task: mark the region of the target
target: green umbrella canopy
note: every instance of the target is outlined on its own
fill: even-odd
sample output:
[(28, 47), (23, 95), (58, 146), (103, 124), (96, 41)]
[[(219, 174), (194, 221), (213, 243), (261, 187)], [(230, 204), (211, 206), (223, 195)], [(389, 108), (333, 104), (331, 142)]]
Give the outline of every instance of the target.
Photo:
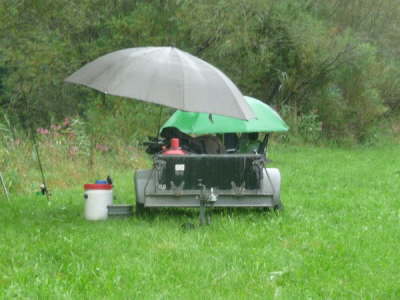
[(252, 97), (245, 96), (244, 97), (251, 108), (256, 115), (256, 118), (246, 121), (234, 118), (218, 115), (212, 115), (212, 117), (206, 113), (197, 113), (181, 111), (179, 110), (174, 113), (161, 129), (168, 127), (175, 127), (188, 134), (203, 134), (241, 132), (280, 132), (287, 131), (288, 127), (275, 110), (274, 110), (268, 105)]

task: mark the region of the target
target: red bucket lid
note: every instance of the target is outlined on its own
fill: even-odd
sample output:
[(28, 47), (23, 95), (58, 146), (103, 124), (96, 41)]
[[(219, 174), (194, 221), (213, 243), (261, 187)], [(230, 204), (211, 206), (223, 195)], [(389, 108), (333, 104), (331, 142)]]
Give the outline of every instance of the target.
[(112, 184), (84, 184), (84, 189), (87, 190), (111, 190), (113, 186)]

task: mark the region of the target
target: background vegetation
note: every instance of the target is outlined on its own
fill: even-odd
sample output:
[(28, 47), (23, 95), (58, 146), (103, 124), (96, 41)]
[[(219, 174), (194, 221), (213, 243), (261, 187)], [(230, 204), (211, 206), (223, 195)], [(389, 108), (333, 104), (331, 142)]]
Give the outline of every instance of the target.
[[(134, 101), (108, 99), (103, 103), (98, 93), (85, 88), (64, 84), (63, 79), (86, 63), (106, 53), (123, 48), (145, 46), (173, 45), (196, 55), (214, 64), (228, 74), (245, 94), (259, 98), (276, 107), (290, 123), (293, 135), (306, 135), (307, 139), (315, 140), (323, 137), (335, 141), (355, 143), (372, 141), (379, 127), (392, 128), (387, 124), (382, 125), (381, 120), (393, 120), (396, 127), (400, 106), (399, 61), (400, 5), (399, 1), (369, 0), (358, 1), (288, 0), (215, 1), (171, 0), (70, 0), (4, 0), (0, 5), (0, 110), (14, 126), (19, 128), (46, 127), (67, 117), (78, 116), (101, 127), (113, 127), (113, 133), (130, 140), (145, 135), (146, 128), (156, 128), (158, 115), (156, 106), (140, 104)], [(120, 118), (128, 129), (119, 134), (120, 123), (108, 122), (109, 118)], [(100, 119), (93, 119), (92, 113), (103, 109), (108, 113)], [(142, 122), (143, 114), (151, 117)]]

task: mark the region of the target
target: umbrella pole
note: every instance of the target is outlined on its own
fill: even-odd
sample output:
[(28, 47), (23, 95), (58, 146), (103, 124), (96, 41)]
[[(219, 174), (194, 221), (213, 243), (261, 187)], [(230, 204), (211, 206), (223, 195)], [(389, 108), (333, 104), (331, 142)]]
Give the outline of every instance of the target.
[(156, 137), (158, 138), (156, 139), (158, 142), (160, 132), (161, 124), (161, 119), (163, 108), (164, 107), (160, 106), (159, 116), (158, 125)]

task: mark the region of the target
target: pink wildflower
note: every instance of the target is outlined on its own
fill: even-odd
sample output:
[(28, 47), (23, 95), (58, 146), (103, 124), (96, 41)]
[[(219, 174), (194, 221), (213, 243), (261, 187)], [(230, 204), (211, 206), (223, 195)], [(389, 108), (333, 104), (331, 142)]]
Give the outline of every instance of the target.
[(41, 134), (46, 135), (49, 133), (49, 130), (44, 128), (38, 128), (37, 131), (37, 133)]
[(110, 148), (106, 145), (100, 144), (96, 144), (96, 147), (95, 148), (101, 152), (106, 152), (110, 150)]
[(65, 118), (63, 124), (64, 127), (69, 127), (70, 123), (70, 119), (69, 118)]

